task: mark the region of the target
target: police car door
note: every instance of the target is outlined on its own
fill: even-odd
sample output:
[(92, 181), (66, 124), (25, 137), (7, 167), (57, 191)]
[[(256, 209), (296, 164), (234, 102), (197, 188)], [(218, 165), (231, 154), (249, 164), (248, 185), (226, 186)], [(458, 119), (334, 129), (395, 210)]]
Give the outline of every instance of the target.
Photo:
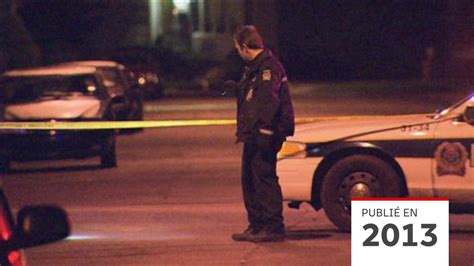
[(460, 107), (453, 111), (454, 115), (449, 113), (446, 117), (454, 117), (459, 114), (458, 118), (448, 119), (442, 119), (438, 125), (435, 133), (434, 146), (434, 156), (432, 166), (434, 192), (437, 197), (448, 197), (452, 203), (457, 203), (470, 204), (474, 202), (474, 121), (466, 121), (467, 114), (472, 115), (474, 108), (474, 97), (470, 97)]

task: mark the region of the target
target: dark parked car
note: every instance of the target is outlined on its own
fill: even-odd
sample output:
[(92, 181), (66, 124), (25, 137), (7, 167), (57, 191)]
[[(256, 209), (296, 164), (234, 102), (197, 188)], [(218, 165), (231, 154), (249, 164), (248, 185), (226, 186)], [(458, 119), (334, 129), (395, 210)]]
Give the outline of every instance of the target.
[(126, 72), (130, 83), (135, 84), (142, 90), (144, 95), (146, 98), (155, 99), (161, 98), (163, 95), (163, 89), (161, 81), (157, 70), (150, 66), (144, 65), (129, 65)]
[[(163, 97), (163, 78), (164, 68), (163, 70), (164, 55), (166, 52), (161, 49), (145, 47), (125, 47), (113, 52), (107, 57), (112, 60), (120, 63), (126, 66), (127, 77), (132, 84), (136, 84), (141, 90), (143, 93), (145, 98), (152, 99), (157, 99)], [(175, 60), (169, 60), (166, 62), (180, 64)]]
[(124, 98), (125, 106), (124, 112), (117, 117), (118, 120), (130, 120), (134, 121), (139, 120), (143, 120), (143, 103), (144, 93), (140, 87), (140, 85), (130, 81), (128, 77), (129, 70), (126, 69), (124, 65), (118, 63), (113, 61), (99, 60), (87, 60), (85, 61), (75, 61), (67, 62), (61, 65), (74, 65), (91, 67), (95, 67), (98, 73), (102, 78), (104, 84), (107, 89), (115, 94)]
[(6, 196), (0, 181), (0, 265), (11, 266), (21, 266), (25, 265), (24, 255), (22, 249), (41, 245), (60, 240), (68, 236), (70, 232), (70, 224), (66, 212), (60, 208), (55, 206), (45, 206), (47, 205), (25, 207), (18, 212), (16, 224), (14, 220)]
[[(49, 121), (56, 122), (79, 121), (108, 121), (117, 119), (117, 115), (123, 112), (124, 106), (123, 101), (104, 87), (100, 76), (93, 67), (68, 66), (56, 66), (30, 69), (8, 71), (0, 77), (0, 120), (5, 121)], [(102, 167), (112, 167), (117, 166), (115, 146), (115, 130), (64, 130), (60, 131), (50, 130), (41, 131), (25, 130), (2, 130), (0, 134), (0, 170), (8, 171), (11, 160), (22, 161), (44, 159), (83, 158), (93, 156), (100, 156)]]

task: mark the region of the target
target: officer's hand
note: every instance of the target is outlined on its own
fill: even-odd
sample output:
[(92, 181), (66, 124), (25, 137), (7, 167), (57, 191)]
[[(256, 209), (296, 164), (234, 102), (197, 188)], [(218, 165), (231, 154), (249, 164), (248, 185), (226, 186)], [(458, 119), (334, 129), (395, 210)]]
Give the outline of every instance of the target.
[(238, 87), (238, 83), (232, 80), (227, 80), (224, 84), (223, 88), (222, 95), (226, 95), (228, 94), (235, 93)]

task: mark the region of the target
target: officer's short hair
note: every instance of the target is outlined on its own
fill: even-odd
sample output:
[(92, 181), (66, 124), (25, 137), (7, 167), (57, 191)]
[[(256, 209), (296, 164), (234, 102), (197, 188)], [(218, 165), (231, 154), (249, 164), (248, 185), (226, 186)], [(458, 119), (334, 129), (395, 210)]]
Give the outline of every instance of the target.
[(242, 48), (243, 44), (246, 44), (248, 48), (253, 49), (263, 49), (264, 47), (264, 43), (262, 38), (255, 26), (251, 25), (246, 25), (239, 27), (235, 32), (233, 38)]

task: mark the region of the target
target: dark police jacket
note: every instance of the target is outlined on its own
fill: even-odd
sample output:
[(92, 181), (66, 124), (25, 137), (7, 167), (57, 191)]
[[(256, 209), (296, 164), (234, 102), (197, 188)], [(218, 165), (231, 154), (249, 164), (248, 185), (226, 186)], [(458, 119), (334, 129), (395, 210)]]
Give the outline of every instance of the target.
[(243, 76), (238, 85), (236, 96), (237, 96), (237, 132), (236, 134), (238, 142), (251, 142), (256, 140), (260, 133), (260, 129), (264, 129), (273, 131), (275, 136), (280, 140), (284, 140), (288, 136), (294, 135), (294, 113), (292, 103), (289, 92), (287, 77), (284, 69), (280, 62), (270, 52), (265, 50), (249, 63), (245, 69)]

